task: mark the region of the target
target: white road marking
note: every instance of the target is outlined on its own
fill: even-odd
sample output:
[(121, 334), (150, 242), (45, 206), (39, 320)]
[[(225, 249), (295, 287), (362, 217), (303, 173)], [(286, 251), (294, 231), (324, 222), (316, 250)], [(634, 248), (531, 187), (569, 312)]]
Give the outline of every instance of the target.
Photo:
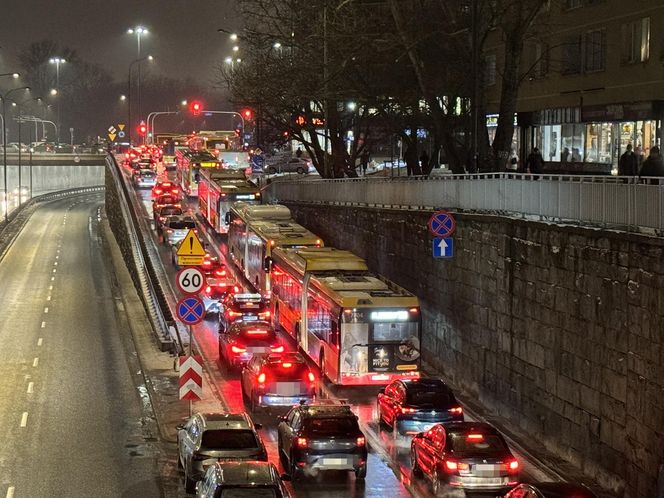
[(44, 321), (42, 321), (41, 326), (41, 328), (45, 328), (46, 326), (46, 322)]
[[(56, 260), (59, 259), (59, 254), (56, 254)], [(59, 249), (57, 252), (59, 253)]]
[(42, 346), (43, 342), (43, 338), (39, 338), (37, 344), (37, 346)]
[(28, 385), (27, 389), (27, 393), (30, 394), (34, 392), (34, 382), (29, 382)]
[(57, 271), (57, 270), (55, 267), (53, 270), (53, 273), (56, 273)]
[(23, 412), (21, 420), (20, 427), (25, 427), (27, 426), (28, 412)]
[(58, 263), (56, 260), (54, 263), (54, 266), (57, 266), (58, 264)]
[(14, 486), (10, 486), (7, 490), (6, 498), (13, 498), (14, 496), (15, 488)]
[(55, 276), (52, 276), (51, 279), (51, 281), (54, 281), (55, 280)]
[(47, 301), (50, 301), (51, 299), (51, 295), (48, 295), (47, 297)]
[(47, 307), (44, 308), (44, 312), (46, 315), (49, 311), (49, 308)]
[(33, 367), (37, 367), (39, 362), (39, 358), (37, 357), (35, 357), (33, 361)]
[(49, 290), (53, 290), (53, 285), (50, 285), (49, 288)]

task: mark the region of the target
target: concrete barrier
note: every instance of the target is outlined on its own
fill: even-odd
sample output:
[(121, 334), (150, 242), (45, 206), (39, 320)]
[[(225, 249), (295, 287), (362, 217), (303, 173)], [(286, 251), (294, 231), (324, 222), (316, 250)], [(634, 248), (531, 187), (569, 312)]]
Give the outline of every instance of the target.
[[(104, 164), (94, 165), (83, 165), (70, 162), (61, 164), (43, 165), (35, 165), (31, 167), (27, 164), (21, 164), (21, 182), (22, 186), (29, 188), (31, 175), (33, 196), (56, 191), (104, 184)], [(7, 165), (7, 184), (9, 193), (19, 187), (19, 167)], [(4, 190), (4, 172), (0, 172), (0, 189)]]

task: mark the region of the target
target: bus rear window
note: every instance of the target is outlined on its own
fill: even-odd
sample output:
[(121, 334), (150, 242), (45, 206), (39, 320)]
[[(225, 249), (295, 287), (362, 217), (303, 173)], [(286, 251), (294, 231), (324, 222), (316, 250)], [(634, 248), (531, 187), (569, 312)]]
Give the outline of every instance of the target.
[(417, 338), (418, 334), (418, 322), (407, 322), (373, 322), (373, 333), (374, 341), (379, 342), (402, 342), (413, 338)]

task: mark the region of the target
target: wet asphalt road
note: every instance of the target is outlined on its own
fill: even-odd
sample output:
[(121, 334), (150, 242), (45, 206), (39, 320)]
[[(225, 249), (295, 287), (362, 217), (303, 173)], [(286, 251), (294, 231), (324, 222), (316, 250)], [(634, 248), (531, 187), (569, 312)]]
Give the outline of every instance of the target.
[[(432, 496), (428, 482), (411, 477), (409, 456), (410, 440), (406, 438), (395, 441), (391, 432), (380, 428), (376, 421), (375, 403), (378, 387), (337, 387), (325, 385), (324, 390), (328, 396), (347, 399), (360, 419), (361, 427), (367, 438), (370, 452), (366, 482), (356, 481), (353, 474), (342, 472), (331, 472), (301, 480), (289, 486), (296, 497), (381, 497)], [(195, 339), (203, 355), (208, 369), (226, 405), (221, 408), (232, 411), (248, 411), (241, 398), (239, 376), (227, 373), (218, 363), (217, 342), (217, 318), (213, 316), (194, 328)], [(267, 445), (271, 461), (277, 464), (279, 460), (277, 452), (276, 416), (285, 412), (273, 412), (253, 417), (255, 421), (263, 424), (264, 428), (261, 433)], [(224, 238), (214, 234), (207, 226), (201, 225), (202, 239), (208, 243), (208, 249), (223, 257), (226, 253)], [(517, 453), (514, 454), (523, 463), (522, 479), (543, 479), (549, 476)], [(176, 271), (171, 260), (171, 251), (163, 246), (153, 231), (152, 236), (159, 246), (163, 265), (173, 282)], [(152, 220), (150, 190), (137, 190), (136, 193), (142, 201), (143, 211), (142, 215)], [(197, 198), (183, 203), (183, 209), (193, 216), (197, 214)], [(242, 283), (242, 278), (231, 263), (227, 263), (227, 268), (233, 272), (237, 281)], [(284, 338), (283, 343), (293, 350), (294, 345)], [(278, 468), (283, 472), (280, 463)], [(449, 496), (460, 496), (456, 493)]]
[(0, 496), (10, 498), (95, 497), (161, 497), (155, 462), (154, 424), (137, 391), (141, 378), (132, 359), (135, 355), (113, 295), (110, 274), (98, 231), (100, 210), (103, 205), (103, 194), (88, 194), (47, 203), (37, 209), (0, 263), (0, 303), (3, 309), (0, 324), (0, 431), (3, 443), (0, 447)]

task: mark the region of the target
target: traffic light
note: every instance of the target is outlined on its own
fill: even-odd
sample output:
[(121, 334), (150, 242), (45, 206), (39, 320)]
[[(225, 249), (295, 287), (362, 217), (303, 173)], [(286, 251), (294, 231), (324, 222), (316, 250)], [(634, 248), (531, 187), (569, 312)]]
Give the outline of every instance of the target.
[(143, 137), (146, 135), (147, 131), (147, 127), (145, 123), (140, 123), (137, 130), (139, 136)]
[(245, 120), (251, 120), (253, 117), (253, 113), (251, 109), (245, 109), (242, 111), (242, 115)]
[(201, 115), (200, 114), (203, 109), (203, 104), (199, 101), (192, 101), (189, 106), (190, 108), (191, 113), (195, 116)]

